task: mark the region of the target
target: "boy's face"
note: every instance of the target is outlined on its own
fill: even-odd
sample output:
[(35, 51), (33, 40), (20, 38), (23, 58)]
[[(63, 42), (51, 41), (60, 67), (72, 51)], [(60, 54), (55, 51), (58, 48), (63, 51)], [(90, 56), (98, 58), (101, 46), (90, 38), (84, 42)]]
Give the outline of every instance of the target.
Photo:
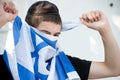
[(53, 23), (55, 22), (42, 21), (37, 27), (38, 30), (44, 33), (54, 36), (59, 36), (61, 32), (61, 25), (59, 24)]

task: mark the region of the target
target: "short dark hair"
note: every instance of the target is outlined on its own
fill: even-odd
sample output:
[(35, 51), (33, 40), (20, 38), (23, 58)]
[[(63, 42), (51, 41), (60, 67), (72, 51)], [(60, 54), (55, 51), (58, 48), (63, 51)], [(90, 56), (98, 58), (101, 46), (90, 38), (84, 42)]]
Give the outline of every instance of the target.
[(30, 25), (34, 27), (38, 26), (42, 21), (48, 21), (53, 22), (57, 24), (61, 24), (62, 23), (58, 8), (57, 7), (56, 5), (50, 2), (46, 1), (39, 1), (35, 3), (28, 9), (28, 10), (25, 21)]

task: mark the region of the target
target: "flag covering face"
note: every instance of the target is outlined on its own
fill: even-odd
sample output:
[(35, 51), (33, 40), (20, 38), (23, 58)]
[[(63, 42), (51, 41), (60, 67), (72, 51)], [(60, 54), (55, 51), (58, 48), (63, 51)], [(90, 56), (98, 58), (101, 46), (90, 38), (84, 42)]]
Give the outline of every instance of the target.
[(57, 38), (52, 36), (41, 33), (35, 29), (28, 25), (24, 22), (18, 17), (17, 17), (14, 22), (13, 26), (13, 30), (9, 32), (8, 39), (7, 38), (6, 48), (4, 52), (4, 59), (14, 79), (15, 80), (80, 80), (80, 79), (77, 73), (73, 67), (71, 63), (67, 57), (64, 53), (64, 52), (60, 50), (58, 46), (56, 45), (57, 41)]

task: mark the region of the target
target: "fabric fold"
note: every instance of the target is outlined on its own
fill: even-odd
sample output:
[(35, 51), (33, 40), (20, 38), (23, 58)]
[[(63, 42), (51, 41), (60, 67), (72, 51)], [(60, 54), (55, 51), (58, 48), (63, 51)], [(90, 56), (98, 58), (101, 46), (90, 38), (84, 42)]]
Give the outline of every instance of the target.
[[(7, 40), (4, 56), (4, 59), (8, 67), (11, 72), (12, 75), (15, 80), (80, 80), (80, 78), (69, 60), (63, 51), (59, 50), (59, 48), (56, 44), (57, 42), (58, 41), (54, 39), (53, 42), (50, 38), (50, 37), (48, 38), (44, 35), (38, 32), (32, 27), (30, 26), (20, 19), (20, 17), (17, 17), (14, 22), (13, 27), (13, 31), (10, 32), (12, 33), (8, 35), (13, 37), (9, 37)], [(14, 46), (12, 47), (7, 47), (9, 46)]]

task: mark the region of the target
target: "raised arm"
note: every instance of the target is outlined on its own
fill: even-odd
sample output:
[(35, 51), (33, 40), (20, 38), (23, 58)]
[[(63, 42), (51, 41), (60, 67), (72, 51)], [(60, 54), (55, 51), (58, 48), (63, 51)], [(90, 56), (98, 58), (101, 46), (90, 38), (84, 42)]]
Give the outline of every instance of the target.
[(99, 31), (100, 34), (104, 45), (105, 61), (103, 62), (92, 62), (89, 75), (89, 78), (95, 79), (100, 78), (110, 77), (119, 76), (120, 74), (120, 61), (119, 63), (120, 55), (120, 49), (115, 39), (113, 34), (109, 23), (105, 15), (100, 11), (93, 11), (89, 12), (83, 15), (81, 19), (82, 23), (86, 25), (88, 27), (96, 30)]
[(0, 3), (0, 28), (8, 22), (14, 20), (18, 13), (18, 12), (15, 8), (14, 3), (10, 2), (6, 2), (2, 1)]

